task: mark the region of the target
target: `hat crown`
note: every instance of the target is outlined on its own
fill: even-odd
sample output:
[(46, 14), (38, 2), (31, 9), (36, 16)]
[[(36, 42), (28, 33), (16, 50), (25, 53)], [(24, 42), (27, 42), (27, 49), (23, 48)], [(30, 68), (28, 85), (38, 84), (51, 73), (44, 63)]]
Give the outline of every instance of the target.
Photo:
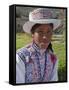
[(31, 21), (34, 20), (47, 19), (57, 19), (57, 17), (56, 13), (55, 13), (50, 9), (44, 8), (40, 8), (38, 9), (33, 10), (35, 11), (30, 12), (29, 17), (30, 22)]
[(40, 8), (36, 9), (29, 13), (29, 21), (24, 24), (23, 27), (24, 31), (28, 33), (31, 33), (31, 30), (33, 26), (37, 23), (38, 24), (48, 24), (52, 23), (53, 25), (53, 30), (56, 30), (59, 26), (60, 28), (61, 22), (61, 21), (58, 17), (58, 15), (56, 11), (55, 13), (55, 9), (49, 8)]

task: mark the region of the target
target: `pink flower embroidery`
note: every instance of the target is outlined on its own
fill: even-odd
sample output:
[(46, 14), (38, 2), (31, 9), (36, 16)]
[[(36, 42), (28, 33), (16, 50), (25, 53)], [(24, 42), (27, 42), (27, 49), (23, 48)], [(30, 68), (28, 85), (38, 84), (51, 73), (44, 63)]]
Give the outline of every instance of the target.
[(57, 59), (55, 55), (54, 54), (50, 54), (51, 56), (51, 60), (54, 64), (55, 63)]

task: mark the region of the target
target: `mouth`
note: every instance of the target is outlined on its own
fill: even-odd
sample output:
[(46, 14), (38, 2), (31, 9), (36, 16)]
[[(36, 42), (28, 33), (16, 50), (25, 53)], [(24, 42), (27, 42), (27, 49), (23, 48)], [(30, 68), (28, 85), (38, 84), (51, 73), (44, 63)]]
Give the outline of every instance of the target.
[(46, 40), (45, 40), (44, 40), (40, 43), (44, 43), (45, 44), (50, 42)]
[(41, 43), (40, 44), (40, 48), (47, 48), (48, 44), (47, 42), (47, 44), (43, 42)]

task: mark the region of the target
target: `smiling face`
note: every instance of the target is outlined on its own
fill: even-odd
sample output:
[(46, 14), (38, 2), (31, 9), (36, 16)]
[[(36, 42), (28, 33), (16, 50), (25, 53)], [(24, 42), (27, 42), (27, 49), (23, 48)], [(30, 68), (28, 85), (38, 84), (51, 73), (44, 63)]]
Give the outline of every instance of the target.
[(51, 24), (52, 25), (48, 24), (43, 24), (39, 26), (35, 29), (35, 30), (33, 34), (32, 33), (33, 41), (42, 49), (46, 49), (50, 43), (51, 41), (53, 29), (53, 25)]

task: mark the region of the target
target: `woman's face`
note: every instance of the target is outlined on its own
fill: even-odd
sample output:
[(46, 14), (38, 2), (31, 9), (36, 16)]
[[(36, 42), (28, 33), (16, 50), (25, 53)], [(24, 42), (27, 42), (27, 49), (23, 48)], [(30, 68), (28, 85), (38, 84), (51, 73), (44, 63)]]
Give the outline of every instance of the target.
[(45, 24), (41, 25), (37, 28), (36, 29), (34, 33), (33, 35), (32, 33), (33, 40), (40, 48), (45, 49), (46, 49), (51, 41), (53, 28), (50, 24)]

